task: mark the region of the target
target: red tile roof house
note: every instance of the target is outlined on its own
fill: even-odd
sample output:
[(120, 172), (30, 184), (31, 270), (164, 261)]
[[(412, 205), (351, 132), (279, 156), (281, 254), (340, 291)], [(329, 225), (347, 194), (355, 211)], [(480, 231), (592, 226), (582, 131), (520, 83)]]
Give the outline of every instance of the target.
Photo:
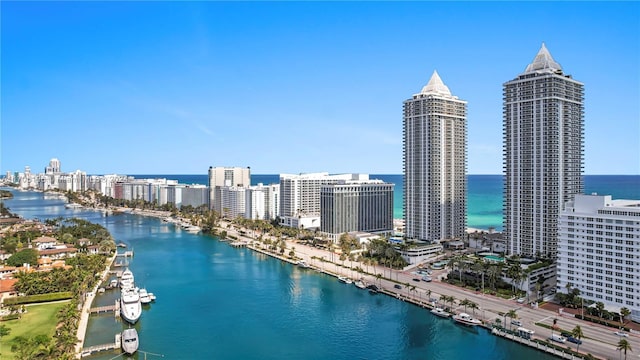
[(36, 248), (39, 250), (43, 250), (53, 248), (58, 244), (57, 240), (55, 238), (44, 236), (42, 236), (31, 241), (31, 243), (32, 247)]
[(17, 295), (15, 290), (14, 285), (17, 281), (17, 279), (10, 278), (12, 279), (0, 279), (0, 301), (4, 300), (6, 298), (10, 297), (14, 297)]
[(39, 255), (39, 258), (47, 257), (53, 259), (60, 259), (72, 257), (75, 257), (78, 250), (72, 247), (70, 248), (48, 249), (38, 251)]

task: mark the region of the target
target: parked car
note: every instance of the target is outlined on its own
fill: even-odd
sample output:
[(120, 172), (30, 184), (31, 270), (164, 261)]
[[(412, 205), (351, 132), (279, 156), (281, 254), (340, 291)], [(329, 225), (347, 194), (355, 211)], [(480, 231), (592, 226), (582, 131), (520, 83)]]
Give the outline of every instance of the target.
[(555, 341), (561, 343), (565, 343), (566, 339), (566, 338), (560, 335), (554, 334), (552, 334), (549, 338), (550, 340)]
[(581, 340), (574, 337), (573, 337), (571, 333), (567, 332), (563, 332), (562, 331), (561, 336), (566, 338), (566, 340), (572, 343), (580, 345), (582, 342)]

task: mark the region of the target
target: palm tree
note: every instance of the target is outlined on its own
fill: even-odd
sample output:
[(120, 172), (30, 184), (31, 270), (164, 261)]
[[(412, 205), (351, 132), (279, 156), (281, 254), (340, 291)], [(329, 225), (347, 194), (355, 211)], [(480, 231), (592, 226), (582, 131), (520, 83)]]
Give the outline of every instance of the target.
[(429, 289), (426, 291), (427, 297), (429, 300), (430, 301), (431, 301), (431, 297), (432, 291)]
[(448, 296), (446, 295), (441, 295), (439, 299), (439, 301), (443, 302), (446, 306), (446, 302), (448, 301)]
[[(580, 325), (576, 325), (573, 329), (571, 333), (573, 337), (579, 340), (584, 337), (584, 335), (581, 329)], [(580, 341), (578, 341), (577, 347), (576, 351), (579, 352)]]
[(625, 360), (626, 360), (627, 356), (627, 351), (633, 351), (629, 342), (625, 339), (621, 339), (618, 343), (617, 346), (617, 350), (623, 352), (624, 352), (625, 358)]
[(460, 305), (464, 306), (464, 310), (465, 314), (467, 312), (466, 310), (468, 305), (469, 305), (470, 302), (471, 301), (466, 298), (464, 299), (463, 300), (459, 302), (459, 306)]
[(597, 302), (595, 306), (599, 313), (599, 317), (602, 318), (603, 316), (603, 311), (605, 307), (605, 306), (603, 302)]
[(477, 304), (474, 302), (469, 300), (468, 306), (472, 309), (474, 317), (475, 317), (475, 310), (479, 308), (478, 304)]
[(628, 308), (624, 307), (620, 309), (621, 325), (624, 326), (624, 321), (625, 317), (627, 317), (631, 312)]
[[(508, 317), (513, 320), (518, 318), (518, 316), (515, 310), (511, 309), (506, 313), (506, 317)], [(510, 331), (511, 329), (511, 322), (509, 325)]]

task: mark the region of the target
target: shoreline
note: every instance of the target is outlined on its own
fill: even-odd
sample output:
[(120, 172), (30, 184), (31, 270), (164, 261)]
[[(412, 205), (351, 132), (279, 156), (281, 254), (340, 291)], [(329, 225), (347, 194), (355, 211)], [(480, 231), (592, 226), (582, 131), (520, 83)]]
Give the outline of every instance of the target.
[(82, 350), (84, 347), (84, 343), (86, 335), (90, 313), (91, 306), (97, 294), (97, 290), (106, 279), (108, 277), (111, 267), (117, 256), (117, 248), (114, 254), (106, 263), (107, 263), (105, 270), (101, 273), (100, 279), (94, 287), (92, 291), (87, 293), (82, 306), (78, 326), (76, 337), (78, 340), (75, 347), (76, 358), (79, 359), (82, 357)]

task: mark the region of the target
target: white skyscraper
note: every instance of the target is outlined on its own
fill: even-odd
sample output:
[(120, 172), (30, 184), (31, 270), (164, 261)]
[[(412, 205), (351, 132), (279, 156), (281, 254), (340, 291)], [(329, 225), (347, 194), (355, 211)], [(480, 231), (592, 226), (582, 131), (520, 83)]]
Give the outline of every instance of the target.
[(532, 257), (556, 257), (558, 217), (566, 202), (572, 200), (574, 195), (583, 192), (582, 170), (583, 166), (583, 84), (564, 74), (560, 65), (555, 62), (544, 43), (535, 58), (518, 77), (504, 84), (503, 91), (504, 104), (503, 109), (504, 163), (505, 180), (504, 187), (504, 232), (508, 253)]
[(436, 242), (442, 240), (464, 237), (466, 225), (466, 192), (467, 188), (466, 171), (466, 102), (452, 95), (448, 88), (439, 77), (436, 71), (422, 91), (404, 102), (404, 201), (405, 233), (408, 239)]
[(221, 200), (217, 199), (216, 198), (220, 191), (217, 187), (225, 186), (242, 187), (247, 187), (251, 185), (250, 168), (234, 167), (210, 167), (208, 171), (209, 203), (209, 208), (218, 211), (222, 208), (221, 204)]
[(630, 308), (632, 321), (640, 322), (640, 237), (640, 200), (612, 200), (611, 196), (585, 195), (576, 195), (574, 201), (568, 202), (559, 219), (559, 226), (557, 276), (557, 291), (565, 294), (569, 291), (567, 287), (579, 289), (581, 297), (587, 300), (604, 303), (609, 311), (619, 312), (622, 307)]

